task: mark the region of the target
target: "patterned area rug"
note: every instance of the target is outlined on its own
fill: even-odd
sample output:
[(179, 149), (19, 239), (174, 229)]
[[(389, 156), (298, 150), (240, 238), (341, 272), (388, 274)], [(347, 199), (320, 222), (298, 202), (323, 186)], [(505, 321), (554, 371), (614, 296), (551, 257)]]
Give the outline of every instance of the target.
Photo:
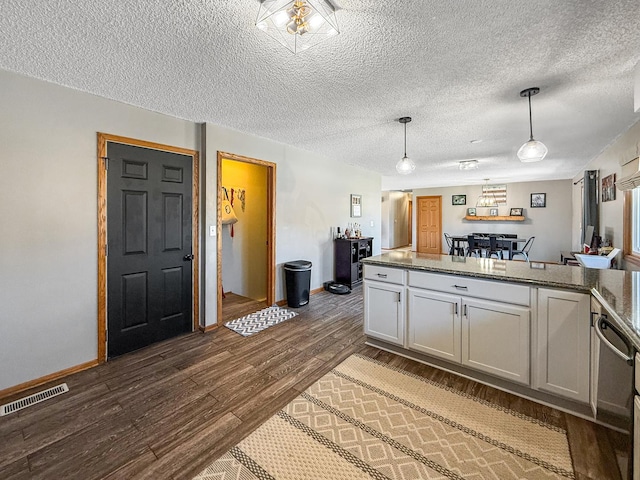
[(566, 432), (559, 428), (359, 355), (353, 355), (326, 375), (242, 441), (199, 474), (196, 480), (259, 479), (475, 479), (574, 479)]
[(272, 326), (292, 318), (298, 314), (295, 312), (282, 308), (276, 306), (272, 306), (251, 314), (228, 322), (223, 324), (228, 328), (238, 333), (243, 336), (250, 336)]

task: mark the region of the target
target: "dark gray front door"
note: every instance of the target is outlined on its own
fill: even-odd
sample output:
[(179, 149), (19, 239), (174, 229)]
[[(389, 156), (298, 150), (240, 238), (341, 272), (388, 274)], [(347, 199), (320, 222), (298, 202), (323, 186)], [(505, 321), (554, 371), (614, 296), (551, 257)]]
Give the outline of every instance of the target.
[(192, 330), (192, 156), (111, 142), (107, 142), (108, 165), (107, 180), (107, 225), (108, 245), (107, 268), (107, 298), (108, 357), (113, 357)]

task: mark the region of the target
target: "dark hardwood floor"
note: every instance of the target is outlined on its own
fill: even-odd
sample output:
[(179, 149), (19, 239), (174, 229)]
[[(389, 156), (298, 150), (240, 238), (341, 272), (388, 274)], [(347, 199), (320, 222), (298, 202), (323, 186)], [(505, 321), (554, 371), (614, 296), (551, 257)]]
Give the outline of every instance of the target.
[[(577, 480), (619, 479), (613, 449), (625, 450), (626, 438), (592, 423), (465, 379), (365, 345), (363, 333), (362, 289), (357, 287), (351, 295), (335, 295), (325, 292), (313, 295), (308, 305), (297, 309), (298, 316), (246, 339), (224, 327), (208, 333), (192, 333), (128, 354), (86, 371), (71, 375), (51, 385), (67, 382), (70, 392), (0, 419), (0, 479), (94, 479), (165, 478), (188, 479), (240, 440), (324, 374), (354, 352), (358, 352), (524, 413), (567, 428)], [(225, 321), (265, 307), (263, 303), (255, 302), (230, 294), (225, 301)]]

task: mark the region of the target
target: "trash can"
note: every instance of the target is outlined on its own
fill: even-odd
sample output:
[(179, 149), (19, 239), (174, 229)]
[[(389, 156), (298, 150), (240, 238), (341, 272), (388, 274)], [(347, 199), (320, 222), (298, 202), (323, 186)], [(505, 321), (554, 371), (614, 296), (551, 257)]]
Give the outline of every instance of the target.
[(295, 260), (297, 261), (288, 262), (284, 264), (286, 284), (287, 302), (288, 306), (296, 308), (305, 305), (309, 302), (311, 268), (312, 264), (310, 261), (302, 260)]

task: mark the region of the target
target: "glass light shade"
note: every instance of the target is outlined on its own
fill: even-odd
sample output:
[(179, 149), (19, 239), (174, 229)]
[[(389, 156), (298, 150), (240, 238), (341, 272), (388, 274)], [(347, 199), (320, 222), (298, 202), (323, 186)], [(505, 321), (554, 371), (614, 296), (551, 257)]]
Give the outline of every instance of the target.
[(260, 7), (256, 21), (256, 26), (283, 45), (295, 54), (339, 33), (334, 7), (329, 0), (261, 0)]
[(396, 163), (396, 169), (399, 174), (406, 175), (411, 173), (415, 170), (416, 166), (414, 162), (409, 158), (405, 155), (401, 160)]
[(517, 155), (521, 162), (526, 163), (535, 162), (543, 160), (548, 152), (548, 149), (543, 143), (532, 138), (527, 142), (521, 146), (517, 153)]
[(495, 196), (491, 194), (484, 194), (483, 192), (483, 194), (479, 196), (476, 205), (476, 207), (498, 207), (497, 202)]

